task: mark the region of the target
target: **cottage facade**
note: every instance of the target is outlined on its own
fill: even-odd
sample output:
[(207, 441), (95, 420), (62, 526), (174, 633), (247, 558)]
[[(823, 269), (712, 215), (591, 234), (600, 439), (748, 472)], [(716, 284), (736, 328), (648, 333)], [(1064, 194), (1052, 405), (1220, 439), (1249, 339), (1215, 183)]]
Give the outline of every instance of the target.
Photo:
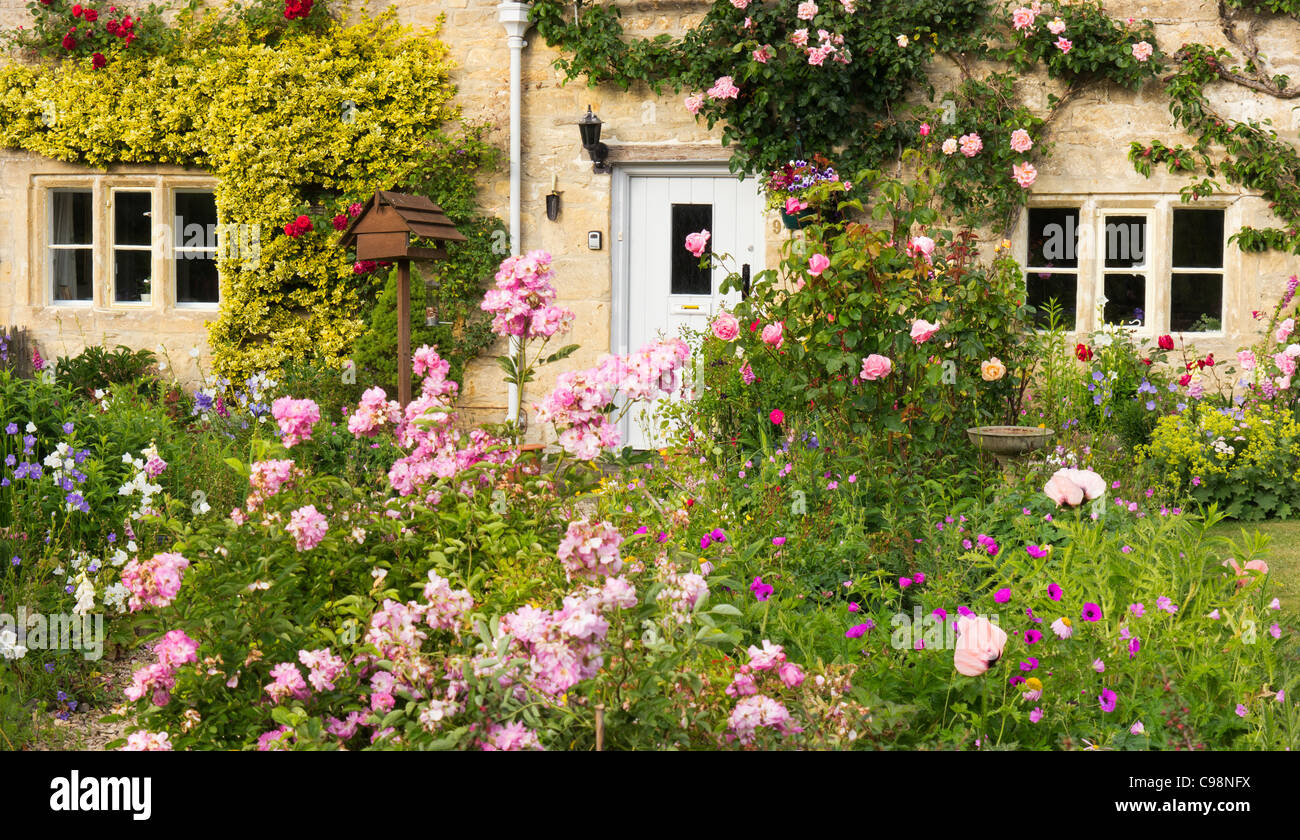
[[(705, 323), (722, 301), (716, 290), (721, 276), (701, 276), (680, 259), (685, 231), (710, 228), (714, 247), (754, 273), (774, 263), (788, 231), (764, 207), (755, 179), (739, 180), (727, 172), (728, 150), (684, 109), (680, 97), (565, 83), (551, 63), (557, 55), (527, 31), (524, 4), (477, 0), (394, 0), (402, 21), (427, 28), (445, 14), (443, 36), (458, 64), (459, 103), (467, 117), (488, 119), (496, 128), (492, 142), (512, 147), (512, 56), (518, 61), (515, 173), (499, 172), (482, 184), (482, 207), (516, 226), (516, 248), (553, 253), (561, 304), (577, 313), (575, 336), (583, 348), (563, 364), (586, 368), (605, 352), (628, 352), (661, 331)], [(1243, 225), (1273, 225), (1266, 201), (1225, 183), (1225, 192), (1186, 206), (1178, 198), (1186, 181), (1159, 171), (1145, 180), (1125, 157), (1131, 141), (1191, 142), (1174, 127), (1158, 84), (1134, 92), (1096, 85), (1072, 100), (1050, 124), (1055, 153), (1044, 163), (1011, 240), (1018, 257), (1027, 267), (1030, 300), (1051, 296), (1070, 301), (1075, 329), (1084, 335), (1105, 318), (1141, 322), (1139, 336), (1181, 333), (1221, 359), (1254, 339), (1259, 326), (1251, 311), (1271, 308), (1286, 276), (1300, 268), (1295, 258), (1280, 253), (1244, 254), (1225, 240)], [(208, 363), (205, 326), (220, 306), (212, 243), (159, 234), (159, 218), (205, 219), (211, 213), (211, 177), (177, 168), (125, 166), (93, 171), (10, 150), (0, 150), (0, 323), (27, 327), (44, 356), (69, 354), (94, 343), (166, 348), (179, 375), (193, 381)], [(1115, 1), (1108, 6), (1112, 15), (1153, 19), (1161, 48), (1172, 54), (1184, 41), (1228, 46), (1215, 2), (1190, 0)], [(701, 16), (707, 4), (683, 0), (619, 0), (629, 35), (678, 34)], [(1216, 106), (1232, 118), (1271, 119), (1282, 137), (1296, 142), (1300, 115), (1291, 102), (1223, 83), (1215, 88)], [(462, 408), (470, 420), (500, 420), (514, 398), (490, 359), (471, 365), (462, 389)], [(1274, 72), (1300, 77), (1300, 22), (1271, 18), (1256, 37)], [(575, 125), (590, 106), (602, 121), (612, 172), (595, 173)], [(1031, 75), (1020, 86), (1027, 103), (1043, 112), (1058, 83)], [(0, 27), (22, 26), (27, 16), (22, 0), (0, 0)], [(934, 67), (938, 89), (955, 84), (958, 69), (939, 60)], [(557, 371), (551, 371), (524, 394), (525, 404), (539, 398)], [(1075, 229), (1085, 231), (1072, 253), (1054, 251)], [(548, 220), (546, 199), (559, 194), (560, 214)]]

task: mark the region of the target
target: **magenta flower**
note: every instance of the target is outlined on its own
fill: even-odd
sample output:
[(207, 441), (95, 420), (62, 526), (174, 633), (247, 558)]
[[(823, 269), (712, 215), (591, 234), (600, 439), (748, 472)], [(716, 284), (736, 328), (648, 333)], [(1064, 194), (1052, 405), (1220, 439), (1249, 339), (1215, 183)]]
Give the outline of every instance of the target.
[(910, 586), (913, 582), (911, 578), (905, 577), (900, 577), (898, 582), (900, 589), (904, 589)]
[(846, 638), (858, 638), (864, 635), (871, 627), (871, 623), (869, 622), (852, 626), (844, 634)]
[(1026, 644), (1032, 645), (1043, 639), (1043, 634), (1036, 629), (1030, 629), (1023, 632), (1023, 638)]
[(783, 536), (779, 536), (772, 539), (772, 545), (777, 546), (781, 546), (785, 544), (787, 538)]
[(948, 615), (947, 611), (942, 608), (937, 608), (931, 612), (939, 621), (945, 621)]
[(1000, 603), (1005, 603), (1009, 601), (1011, 596), (1011, 589), (1004, 587), (996, 591), (994, 598), (995, 602)]
[(1097, 621), (1101, 619), (1102, 615), (1099, 605), (1091, 602), (1087, 602), (1082, 609), (1081, 618), (1086, 621)]
[(858, 612), (860, 609), (859, 605), (855, 602), (851, 602), (848, 606), (848, 612)]
[(1115, 710), (1117, 703), (1117, 696), (1115, 692), (1109, 689), (1103, 689), (1098, 699), (1102, 710), (1109, 713)]
[(1047, 590), (1049, 597), (1054, 601), (1060, 601), (1062, 596), (1062, 589), (1057, 583), (1050, 583)]
[(1026, 547), (1027, 554), (1036, 559), (1040, 559), (1045, 557), (1049, 554), (1046, 550), (1036, 545), (1030, 545)]
[(1037, 707), (1031, 711), (1029, 715), (1029, 719), (1031, 723), (1037, 723), (1042, 719), (1043, 715), (1041, 708)]
[(1235, 711), (1238, 716), (1245, 718), (1248, 714), (1248, 710), (1246, 706), (1242, 704), (1237, 704)]
[(1039, 660), (1034, 657), (1030, 657), (1027, 661), (1021, 662), (1019, 666), (1022, 671), (1030, 672), (1036, 669), (1039, 665)]
[(770, 585), (763, 582), (760, 576), (756, 576), (750, 587), (755, 596), (758, 601), (767, 601), (774, 592), (774, 588)]

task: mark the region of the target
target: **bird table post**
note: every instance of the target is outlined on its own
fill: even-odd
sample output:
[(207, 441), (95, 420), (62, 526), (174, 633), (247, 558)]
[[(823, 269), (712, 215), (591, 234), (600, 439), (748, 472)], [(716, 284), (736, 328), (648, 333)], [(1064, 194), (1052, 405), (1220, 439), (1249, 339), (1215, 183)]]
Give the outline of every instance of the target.
[(410, 259), (398, 259), (398, 287), (397, 291), (398, 323), (397, 350), (398, 354), (398, 400), (404, 408), (411, 401), (411, 371), (412, 367), (411, 346), (410, 287)]
[[(355, 248), (357, 261), (396, 261), (398, 269), (397, 307), (398, 321), (397, 349), (398, 357), (398, 399), (404, 407), (411, 400), (411, 373), (410, 264), (412, 260), (445, 260), (448, 254), (441, 244), (448, 241), (466, 241), (466, 237), (460, 233), (439, 207), (426, 197), (405, 194), (390, 190), (376, 192), (342, 234), (337, 247)], [(419, 247), (411, 245), (412, 235), (435, 241), (440, 246), (435, 248)]]

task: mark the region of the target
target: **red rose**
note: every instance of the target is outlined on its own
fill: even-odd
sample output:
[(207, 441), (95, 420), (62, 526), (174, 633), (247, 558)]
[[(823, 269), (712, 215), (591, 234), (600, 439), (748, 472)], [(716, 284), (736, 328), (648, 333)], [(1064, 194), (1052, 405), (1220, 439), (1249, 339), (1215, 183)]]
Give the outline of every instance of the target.
[(92, 55), (92, 67), (95, 69), (101, 69), (106, 66), (107, 62), (105, 56), (101, 53), (97, 52)]
[(1142, 360), (1143, 364), (1147, 366), (1151, 366), (1153, 362), (1150, 358), (1143, 358)]
[(114, 19), (109, 19), (105, 25), (105, 30), (111, 35), (116, 36), (120, 34), (120, 25), (118, 21)]
[(686, 501), (686, 507), (688, 508), (692, 507), (695, 503), (695, 498), (688, 498)]
[(1178, 379), (1180, 386), (1187, 386), (1190, 382), (1192, 378), (1191, 374), (1186, 374)]
[(1086, 344), (1080, 343), (1076, 345), (1076, 357), (1081, 361), (1087, 362), (1092, 360), (1093, 356), (1093, 352)]
[(348, 218), (346, 214), (338, 214), (333, 217), (333, 225), (336, 230), (341, 231), (345, 230), (348, 225)]
[(64, 36), (61, 41), (63, 48), (69, 51), (75, 49), (77, 43), (73, 34), (69, 33)]
[(85, 9), (83, 13), (83, 18), (88, 22), (95, 22), (98, 17), (98, 12), (93, 9)]
[(82, 13), (83, 9), (80, 4), (76, 4), (72, 6), (71, 11), (73, 17), (80, 17)]
[(1172, 350), (1174, 347), (1174, 342), (1171, 335), (1163, 335), (1158, 338), (1158, 347), (1163, 350)]
[(779, 409), (774, 409), (769, 413), (769, 418), (772, 423), (779, 426), (784, 420), (784, 413)]
[(128, 32), (123, 39), (124, 45), (129, 46), (136, 37), (135, 32)]
[(1215, 365), (1215, 361), (1212, 353), (1207, 355), (1205, 361), (1205, 366), (1209, 366), (1211, 367)]

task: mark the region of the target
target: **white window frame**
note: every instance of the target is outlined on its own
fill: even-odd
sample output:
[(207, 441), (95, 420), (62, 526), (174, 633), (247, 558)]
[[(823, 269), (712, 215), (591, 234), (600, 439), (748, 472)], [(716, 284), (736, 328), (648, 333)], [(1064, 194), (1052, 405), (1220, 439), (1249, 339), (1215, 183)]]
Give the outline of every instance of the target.
[[(1105, 281), (1107, 274), (1132, 274), (1144, 276), (1143, 319), (1141, 326), (1126, 322), (1111, 326), (1120, 326), (1137, 336), (1156, 335), (1154, 321), (1158, 321), (1156, 305), (1157, 267), (1159, 257), (1155, 242), (1170, 242), (1168, 236), (1162, 236), (1163, 226), (1158, 208), (1118, 207), (1107, 205), (1094, 210), (1093, 227), (1095, 243), (1094, 300), (1094, 317), (1098, 328), (1108, 325), (1104, 317)], [(1141, 217), (1145, 219), (1145, 238), (1142, 264), (1129, 267), (1106, 268), (1105, 259), (1109, 237), (1106, 222), (1108, 217)]]
[[(1143, 307), (1145, 315), (1143, 326), (1123, 326), (1139, 339), (1151, 339), (1168, 333), (1191, 341), (1222, 338), (1230, 333), (1241, 314), (1235, 310), (1231, 280), (1240, 274), (1240, 254), (1227, 246), (1228, 231), (1239, 228), (1242, 222), (1235, 195), (1213, 196), (1194, 203), (1183, 203), (1179, 196), (1166, 194), (1138, 196), (1075, 194), (1038, 194), (1031, 199), (1030, 208), (1079, 208), (1080, 239), (1078, 245), (1076, 320), (1073, 335), (1086, 335), (1105, 326), (1102, 308), (1097, 305), (1104, 295), (1106, 269), (1104, 264), (1105, 234), (1104, 222), (1107, 216), (1145, 216), (1147, 220), (1147, 245), (1143, 266), (1127, 271), (1119, 267), (1109, 272), (1143, 274), (1147, 277)], [(1184, 273), (1219, 273), (1222, 284), (1220, 331), (1172, 333), (1171, 325), (1173, 211), (1180, 210), (1218, 209), (1224, 211), (1223, 261), (1220, 269), (1185, 269)], [(1023, 212), (1018, 225), (1015, 255), (1028, 274), (1028, 212)]]
[[(111, 307), (121, 307), (134, 309), (153, 308), (158, 286), (158, 256), (155, 244), (158, 233), (157, 219), (158, 191), (149, 185), (110, 185), (109, 190), (109, 200), (106, 206), (108, 231), (106, 272), (107, 278), (107, 304)], [(149, 245), (119, 245), (117, 241), (116, 220), (116, 202), (119, 193), (137, 193), (150, 195), (150, 209), (147, 214), (151, 222), (151, 241)], [(116, 297), (116, 253), (120, 251), (148, 252), (150, 256), (149, 301), (119, 301)]]
[[(216, 228), (217, 242), (210, 246), (199, 247), (183, 246), (176, 244), (179, 238), (183, 242), (183, 229), (173, 231), (169, 254), (169, 278), (170, 298), (174, 307), (180, 309), (211, 310), (219, 309), (221, 301), (220, 252), (220, 239), (223, 234), (223, 227), (218, 213)], [(217, 289), (218, 293), (216, 301), (206, 302), (191, 301), (185, 302), (179, 301), (178, 268), (181, 253), (192, 252), (210, 253), (218, 268)], [(183, 194), (203, 194), (212, 195), (215, 203), (215, 188), (196, 186), (176, 186), (168, 191), (168, 205), (171, 211), (172, 225), (179, 218), (176, 207), (176, 196)]]
[[(52, 306), (83, 308), (93, 307), (95, 303), (95, 295), (98, 285), (96, 281), (98, 257), (97, 215), (95, 211), (97, 192), (93, 183), (88, 183), (83, 186), (71, 185), (50, 186), (46, 191), (46, 217), (44, 240), (46, 257), (45, 292)], [(58, 193), (86, 193), (90, 194), (91, 210), (91, 236), (89, 244), (54, 244), (54, 203), (53, 196)], [(91, 296), (87, 299), (59, 299), (55, 293), (53, 252), (58, 250), (88, 250), (91, 254)]]

